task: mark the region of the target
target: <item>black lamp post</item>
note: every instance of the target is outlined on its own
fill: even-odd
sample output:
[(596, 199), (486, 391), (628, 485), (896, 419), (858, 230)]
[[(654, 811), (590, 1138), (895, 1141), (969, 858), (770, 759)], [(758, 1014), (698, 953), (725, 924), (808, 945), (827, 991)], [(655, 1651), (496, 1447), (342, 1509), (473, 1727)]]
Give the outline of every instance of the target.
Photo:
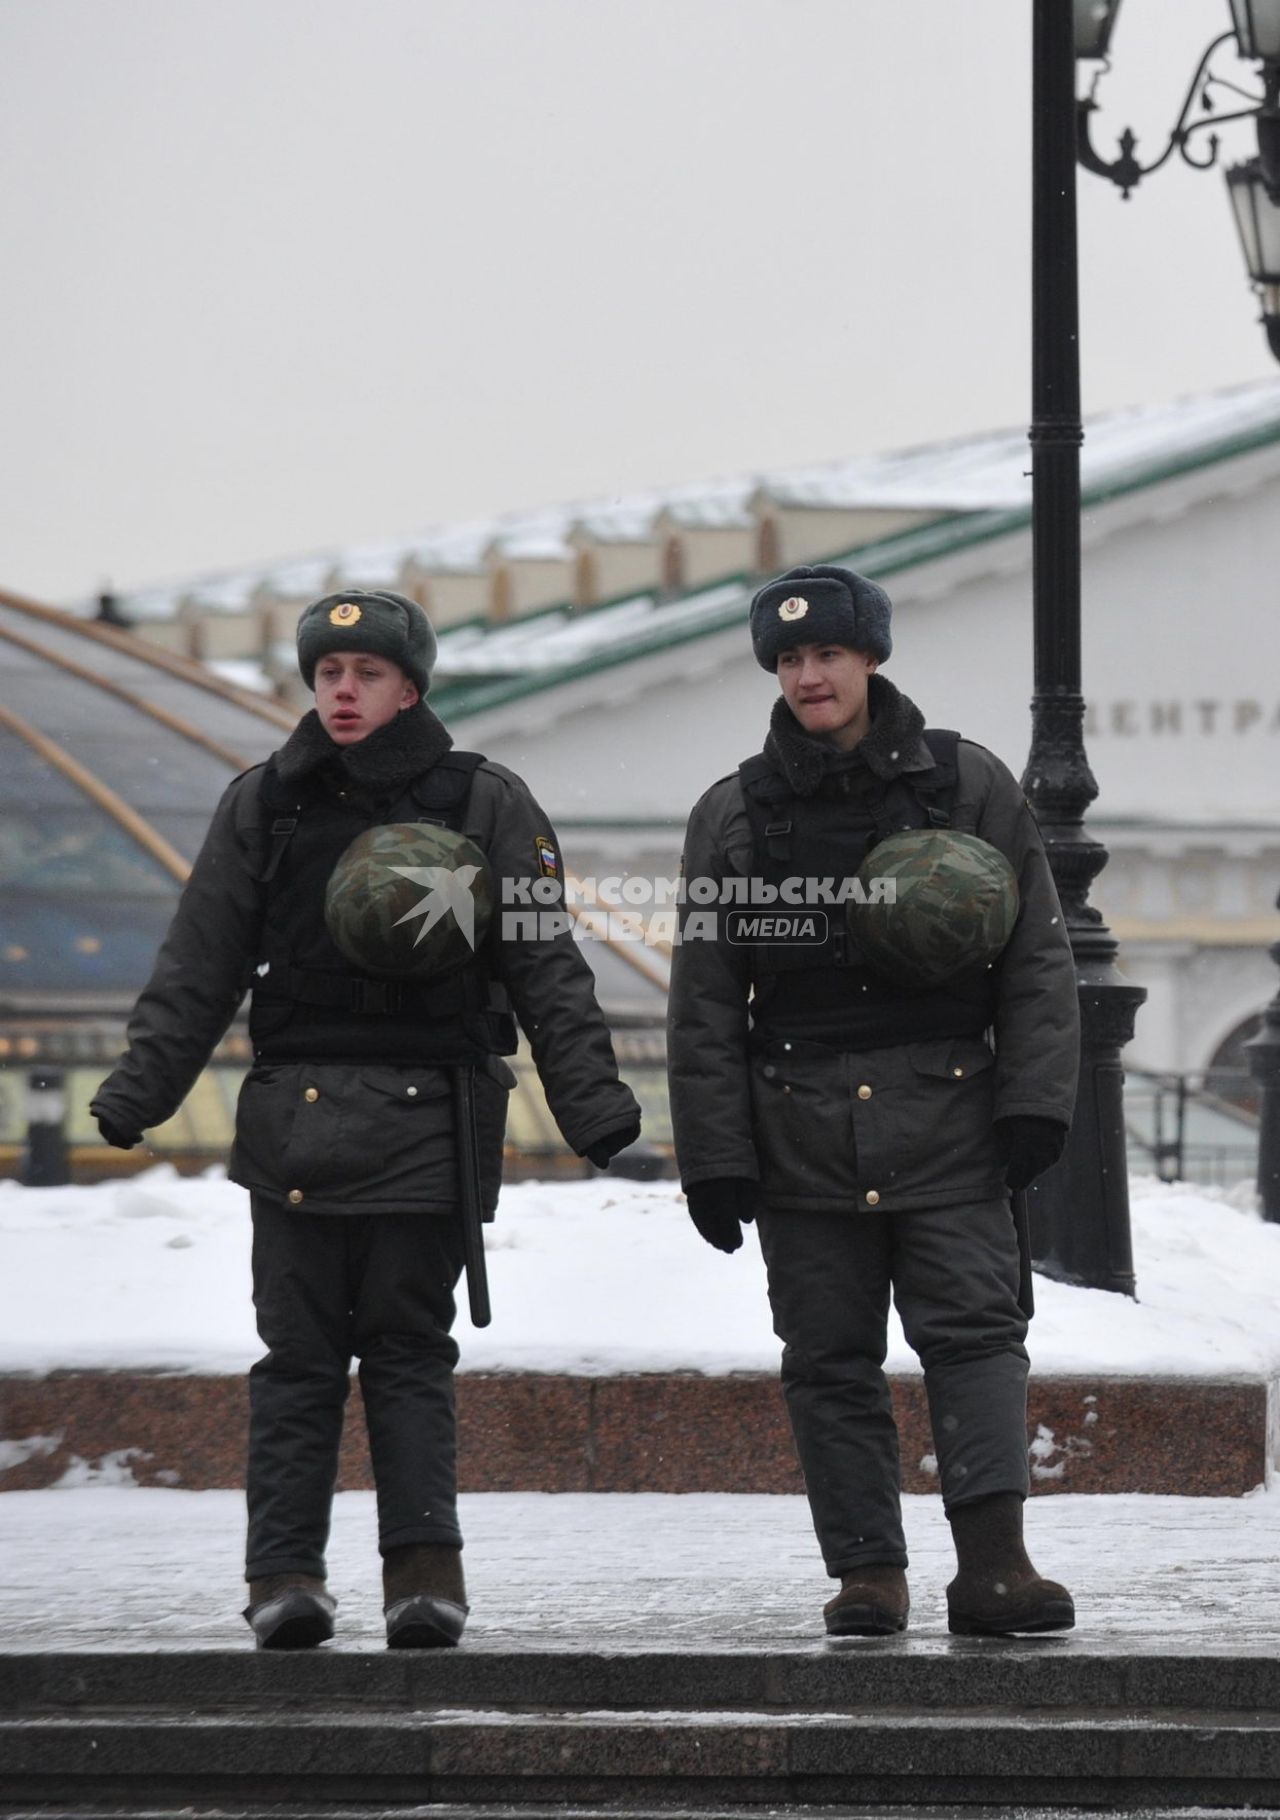
[[(1257, 1183), (1261, 1212), (1266, 1221), (1280, 1223), (1280, 993), (1279, 989), (1263, 1013), (1260, 1031), (1244, 1044), (1250, 1070), (1260, 1087), (1260, 1120)], [(1269, 949), (1271, 959), (1280, 966), (1280, 941)]]
[(1135, 1287), (1130, 1232), (1120, 1049), (1132, 1036), (1136, 1010), (1147, 994), (1123, 979), (1114, 965), (1117, 945), (1087, 893), (1110, 856), (1083, 826), (1084, 813), (1098, 791), (1084, 750), (1080, 623), (1080, 406), (1075, 181), (1074, 24), (1084, 10), (1080, 0), (1035, 0), (1033, 132), (1033, 327), (1032, 508), (1035, 688), (1032, 704), (1032, 741), (1023, 785), (1040, 825), (1062, 904), (1076, 966), (1082, 1022), (1082, 1052), (1075, 1121), (1063, 1160), (1034, 1185), (1028, 1196), (1032, 1252), (1038, 1271), (1062, 1280), (1132, 1294)]

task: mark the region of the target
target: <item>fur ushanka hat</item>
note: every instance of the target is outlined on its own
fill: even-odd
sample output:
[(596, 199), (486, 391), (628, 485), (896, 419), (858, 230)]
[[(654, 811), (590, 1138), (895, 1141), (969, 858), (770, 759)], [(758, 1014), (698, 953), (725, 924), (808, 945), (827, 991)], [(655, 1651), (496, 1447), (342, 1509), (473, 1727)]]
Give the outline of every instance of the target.
[(891, 654), (890, 620), (893, 607), (887, 594), (874, 582), (850, 570), (830, 565), (798, 566), (766, 584), (754, 597), (750, 611), (750, 627), (755, 657), (763, 668), (775, 672), (780, 652), (802, 644), (832, 643), (852, 647), (882, 662)]
[(366, 651), (393, 661), (413, 680), (422, 695), (427, 693), (437, 653), (437, 638), (425, 611), (413, 600), (389, 590), (356, 589), (328, 595), (304, 610), (297, 625), (297, 654), (300, 673), (309, 688), (314, 688), (315, 667), (322, 656), (334, 651)]

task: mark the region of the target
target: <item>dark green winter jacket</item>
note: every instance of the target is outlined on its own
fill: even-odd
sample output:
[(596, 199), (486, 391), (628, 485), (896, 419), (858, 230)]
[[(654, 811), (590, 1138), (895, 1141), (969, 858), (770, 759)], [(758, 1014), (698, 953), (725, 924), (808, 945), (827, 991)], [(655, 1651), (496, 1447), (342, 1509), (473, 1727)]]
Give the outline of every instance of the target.
[[(989, 841), (1011, 861), (1019, 884), (1020, 908), (1014, 933), (993, 972), (991, 1027), (930, 1035), (913, 1028), (908, 1040), (860, 1046), (853, 1028), (844, 1040), (827, 1028), (812, 1042), (795, 1030), (769, 1041), (754, 1027), (752, 951), (723, 939), (680, 941), (674, 952), (668, 1027), (668, 1067), (676, 1151), (684, 1187), (722, 1178), (753, 1181), (768, 1206), (818, 1211), (907, 1209), (986, 1199), (1004, 1193), (1003, 1172), (992, 1130), (993, 1120), (1028, 1114), (1069, 1125), (1078, 1071), (1078, 994), (1062, 913), (1034, 818), (1017, 783), (1001, 761), (979, 745), (960, 740), (951, 826)], [(822, 790), (834, 772), (852, 769), (871, 790), (934, 765), (917, 708), (878, 675), (871, 683), (872, 729), (851, 757), (806, 736), (782, 701), (777, 704), (766, 754), (787, 776), (798, 798)], [(749, 878), (760, 873), (741, 781), (736, 773), (715, 783), (692, 809), (681, 868), (687, 880)], [(697, 907), (691, 902), (681, 911), (684, 928)], [(903, 999), (903, 1020), (915, 1012)]]
[[(456, 1200), (450, 1070), (405, 1056), (402, 1035), (390, 1060), (355, 1060), (326, 1053), (284, 1061), (260, 1055), (242, 1087), (230, 1175), (251, 1189), (314, 1211), (451, 1210)], [(93, 1110), (125, 1132), (141, 1132), (162, 1123), (180, 1107), (254, 982), (262, 951), (266, 890), (261, 877), (270, 851), (272, 812), (263, 805), (263, 765), (234, 779), (218, 806), (156, 963), (128, 1023), (126, 1055), (94, 1097)], [(567, 1143), (580, 1154), (604, 1137), (639, 1121), (636, 1099), (618, 1077), (609, 1033), (595, 997), (594, 975), (570, 933), (530, 940), (526, 922), (516, 938), (491, 942), (487, 956), (530, 1043), (551, 1111)], [(438, 719), (420, 704), (354, 747), (338, 749), (309, 713), (275, 757), (282, 780), (317, 776), (329, 790), (361, 805), (370, 826), (452, 742)], [(473, 776), (462, 831), (486, 853), (496, 881), (541, 879), (559, 854), (553, 830), (522, 780), (500, 765), (484, 760)], [(476, 1090), (484, 1209), (497, 1199), (510, 1068), (496, 1054), (477, 1071)]]

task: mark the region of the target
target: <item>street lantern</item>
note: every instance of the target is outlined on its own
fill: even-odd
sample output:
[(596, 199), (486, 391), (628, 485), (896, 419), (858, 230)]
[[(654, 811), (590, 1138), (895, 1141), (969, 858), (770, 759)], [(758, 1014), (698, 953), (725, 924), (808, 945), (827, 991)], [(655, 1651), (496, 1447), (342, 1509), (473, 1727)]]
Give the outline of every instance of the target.
[(1272, 199), (1260, 159), (1256, 158), (1228, 169), (1226, 176), (1229, 192), (1249, 276), (1261, 303), (1263, 322), (1271, 351), (1280, 361), (1280, 203)]
[(1241, 57), (1280, 63), (1280, 0), (1230, 0), (1230, 7)]
[[(1162, 166), (1176, 149), (1192, 168), (1207, 169), (1218, 161), (1218, 131), (1209, 131), (1205, 156), (1193, 156), (1188, 148), (1195, 134), (1236, 120), (1253, 119), (1256, 128), (1257, 156), (1226, 170), (1226, 182), (1250, 280), (1261, 305), (1261, 318), (1272, 354), (1280, 362), (1280, 0), (1229, 0), (1232, 29), (1212, 41), (1202, 55), (1165, 148), (1150, 165), (1138, 162), (1136, 137), (1127, 126), (1119, 137), (1119, 156), (1109, 162), (1096, 154), (1089, 130), (1120, 0), (1071, 0), (1076, 61), (1100, 61), (1087, 95), (1076, 98), (1076, 157), (1080, 165), (1118, 185), (1125, 200), (1140, 180)], [(1265, 1219), (1280, 1222), (1280, 995), (1265, 1012), (1263, 1029), (1250, 1044), (1250, 1065), (1262, 1088), (1258, 1186)], [(1037, 48), (1037, 69), (1053, 70), (1061, 57), (1061, 40), (1069, 24), (1065, 0), (1037, 0), (1037, 32), (1043, 27), (1044, 49)], [(1211, 69), (1215, 51), (1234, 38), (1239, 57), (1260, 63), (1263, 92), (1252, 95)], [(1055, 180), (1065, 194), (1066, 185), (1045, 156), (1046, 174), (1032, 178), (1036, 198), (1047, 218)], [(1224, 114), (1216, 113), (1212, 90), (1225, 89), (1251, 104)], [(1070, 479), (1059, 491), (1058, 512), (1071, 509)], [(1046, 262), (1046, 297), (1052, 297), (1051, 276)], [(1280, 965), (1279, 942), (1269, 952)], [(1074, 236), (1074, 214), (1067, 225)]]
[(1111, 34), (1119, 8), (1120, 0), (1074, 0), (1074, 25), (1075, 55), (1077, 59), (1105, 59), (1108, 55)]
[[(1108, 66), (1108, 48), (1120, 0), (1072, 0), (1075, 60), (1101, 63), (1087, 94), (1076, 98), (1077, 161), (1086, 169), (1116, 184), (1125, 200), (1142, 179), (1162, 167), (1175, 151), (1193, 168), (1206, 169), (1217, 163), (1220, 146), (1218, 127), (1237, 120), (1253, 119), (1257, 133), (1257, 157), (1241, 169), (1249, 175), (1228, 174), (1232, 206), (1242, 238), (1251, 281), (1263, 295), (1263, 319), (1272, 353), (1280, 360), (1277, 320), (1275, 229), (1270, 211), (1280, 206), (1280, 0), (1229, 0), (1232, 27), (1212, 41), (1201, 56), (1164, 149), (1149, 164), (1138, 161), (1136, 136), (1127, 126), (1118, 138), (1118, 156), (1110, 160), (1101, 157), (1092, 143), (1091, 120), (1099, 105), (1096, 95), (1102, 73)], [(1252, 95), (1211, 68), (1216, 51), (1233, 40), (1240, 57), (1261, 63), (1262, 93)], [(1222, 114), (1215, 110), (1215, 90), (1225, 90), (1251, 104)], [(1203, 155), (1193, 155), (1192, 144), (1204, 146)], [(1207, 141), (1194, 138), (1207, 131)]]

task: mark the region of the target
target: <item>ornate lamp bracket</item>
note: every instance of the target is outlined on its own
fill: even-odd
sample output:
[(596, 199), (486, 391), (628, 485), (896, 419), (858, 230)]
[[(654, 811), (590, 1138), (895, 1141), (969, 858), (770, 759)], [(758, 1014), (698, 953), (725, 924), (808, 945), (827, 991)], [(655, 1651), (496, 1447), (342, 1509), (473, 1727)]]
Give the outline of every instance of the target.
[[(1206, 157), (1193, 156), (1188, 146), (1194, 134), (1239, 119), (1255, 116), (1269, 104), (1275, 105), (1273, 70), (1268, 66), (1266, 94), (1256, 96), (1209, 70), (1213, 55), (1222, 45), (1236, 37), (1231, 30), (1212, 41), (1202, 56), (1164, 150), (1151, 164), (1142, 165), (1136, 157), (1137, 138), (1127, 126), (1118, 138), (1119, 157), (1109, 162), (1101, 157), (1092, 144), (1090, 118), (1100, 107), (1094, 95), (1102, 73), (1111, 66), (1105, 59), (1093, 79), (1089, 94), (1076, 100), (1077, 155), (1080, 165), (1118, 185), (1125, 200), (1143, 177), (1160, 169), (1177, 149), (1185, 162), (1196, 169), (1208, 169), (1218, 161), (1219, 139), (1216, 129), (1209, 132)], [(1226, 89), (1248, 101), (1252, 105), (1223, 114), (1216, 111), (1212, 91), (1215, 87)], [(1191, 118), (1197, 103), (1202, 112), (1199, 118)]]

